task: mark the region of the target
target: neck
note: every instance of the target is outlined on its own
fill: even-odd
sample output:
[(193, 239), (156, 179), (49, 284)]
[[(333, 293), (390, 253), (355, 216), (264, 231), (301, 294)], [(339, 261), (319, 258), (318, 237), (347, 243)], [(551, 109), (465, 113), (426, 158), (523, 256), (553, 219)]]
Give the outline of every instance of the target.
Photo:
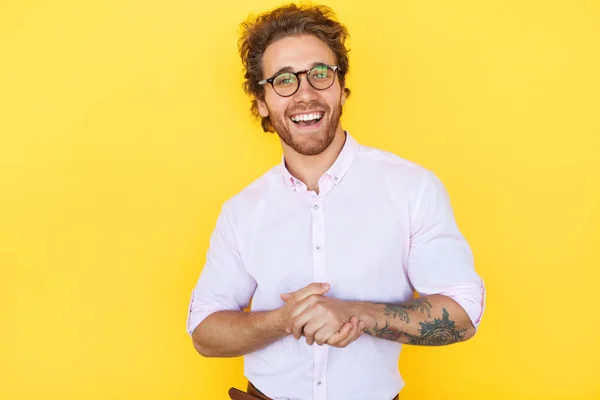
[(338, 125), (335, 136), (332, 142), (322, 153), (312, 156), (303, 155), (296, 152), (291, 148), (283, 143), (283, 151), (286, 168), (292, 175), (306, 184), (309, 191), (314, 191), (318, 193), (318, 181), (323, 174), (330, 168), (338, 157), (345, 143), (346, 137), (341, 125)]

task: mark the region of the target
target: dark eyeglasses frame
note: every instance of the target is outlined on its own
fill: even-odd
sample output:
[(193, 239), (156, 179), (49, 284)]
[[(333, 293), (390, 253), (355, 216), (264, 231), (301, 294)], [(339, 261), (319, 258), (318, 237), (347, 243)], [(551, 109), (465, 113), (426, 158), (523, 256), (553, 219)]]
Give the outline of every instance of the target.
[[(301, 80), (299, 75), (303, 74), (307, 74), (314, 69), (319, 67), (326, 66), (332, 69), (334, 73), (334, 77), (331, 83), (328, 87), (324, 88), (317, 88), (311, 83), (310, 79), (306, 78), (311, 87), (317, 90), (326, 90), (330, 88), (335, 82), (335, 77), (337, 76), (337, 72), (341, 71), (337, 65), (334, 66), (325, 64), (319, 64), (309, 69), (296, 72), (283, 72), (276, 75), (270, 78), (262, 80), (258, 82), (259, 85), (263, 85), (267, 83), (271, 84), (275, 93), (282, 97), (289, 97), (294, 95), (300, 88)], [(285, 73), (288, 73), (294, 75), (298, 82), (296, 90), (292, 93), (288, 95), (280, 95), (274, 87), (273, 82), (278, 76)]]

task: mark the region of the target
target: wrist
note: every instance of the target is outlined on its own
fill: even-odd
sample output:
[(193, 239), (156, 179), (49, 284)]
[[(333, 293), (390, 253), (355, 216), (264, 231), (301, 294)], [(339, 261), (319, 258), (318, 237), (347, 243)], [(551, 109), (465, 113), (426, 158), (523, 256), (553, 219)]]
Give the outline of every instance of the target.
[(366, 302), (351, 302), (351, 312), (353, 316), (358, 316), (359, 320), (364, 322), (364, 330), (370, 330), (374, 328), (378, 313), (380, 310), (377, 305), (372, 303)]
[(285, 327), (286, 322), (283, 311), (283, 308), (279, 308), (268, 312), (268, 326), (270, 326), (277, 335), (281, 336), (285, 336), (289, 334), (286, 330)]

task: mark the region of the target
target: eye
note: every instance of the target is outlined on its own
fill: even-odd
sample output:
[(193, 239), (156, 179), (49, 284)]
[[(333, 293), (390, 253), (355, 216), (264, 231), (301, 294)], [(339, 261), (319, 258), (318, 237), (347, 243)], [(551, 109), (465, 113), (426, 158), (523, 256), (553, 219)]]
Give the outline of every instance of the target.
[(311, 77), (318, 80), (324, 80), (328, 78), (329, 76), (329, 70), (328, 66), (324, 65), (319, 65), (321, 66), (316, 66), (311, 72)]
[(284, 73), (277, 76), (274, 81), (274, 84), (280, 86), (288, 86), (292, 85), (296, 83), (296, 77), (292, 74), (288, 73)]

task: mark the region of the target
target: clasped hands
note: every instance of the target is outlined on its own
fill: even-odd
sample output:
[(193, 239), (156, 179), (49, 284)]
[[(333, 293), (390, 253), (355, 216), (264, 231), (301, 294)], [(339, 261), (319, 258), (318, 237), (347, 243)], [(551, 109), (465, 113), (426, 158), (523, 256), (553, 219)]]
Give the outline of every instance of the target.
[(330, 288), (329, 284), (313, 283), (297, 291), (290, 293), (282, 294), (280, 298), (287, 303), (280, 309), (283, 316), (286, 332), (293, 334), (294, 338), (298, 340), (304, 335), (309, 346), (315, 343), (319, 345), (327, 344), (342, 349), (362, 335), (365, 323), (359, 319), (351, 308), (351, 303), (343, 300), (323, 296)]

